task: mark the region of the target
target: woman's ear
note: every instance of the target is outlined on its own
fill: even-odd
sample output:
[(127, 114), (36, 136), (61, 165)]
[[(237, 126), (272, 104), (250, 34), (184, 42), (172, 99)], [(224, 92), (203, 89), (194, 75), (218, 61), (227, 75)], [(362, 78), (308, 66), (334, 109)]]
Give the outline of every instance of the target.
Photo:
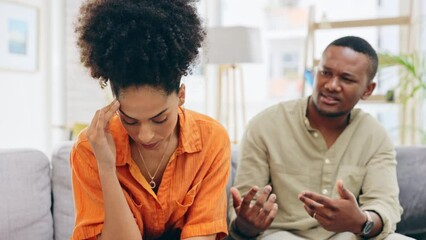
[(182, 83), (179, 89), (178, 96), (179, 102), (179, 106), (182, 106), (185, 102), (185, 85), (183, 84)]

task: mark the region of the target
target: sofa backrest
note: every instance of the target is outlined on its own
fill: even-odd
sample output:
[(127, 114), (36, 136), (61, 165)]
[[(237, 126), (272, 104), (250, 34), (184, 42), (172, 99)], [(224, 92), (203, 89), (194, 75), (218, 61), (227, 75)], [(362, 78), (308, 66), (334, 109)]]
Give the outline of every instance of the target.
[(75, 211), (72, 190), (70, 162), (70, 153), (73, 142), (69, 141), (59, 144), (53, 152), (52, 157), (52, 187), (53, 207), (54, 229), (55, 240), (68, 240), (72, 233), (75, 220)]
[[(71, 175), (69, 163), (70, 152), (73, 142), (63, 142), (57, 146), (52, 156), (52, 170), (47, 156), (38, 150), (28, 149), (0, 150), (0, 234), (1, 238), (13, 240), (17, 239), (50, 240), (48, 239), (64, 240), (70, 238), (74, 224), (74, 208), (72, 192)], [(397, 172), (400, 189), (400, 202), (404, 209), (401, 222), (397, 225), (397, 232), (409, 235), (426, 237), (426, 182), (424, 178), (426, 171), (426, 146), (410, 147), (397, 147)], [(233, 145), (232, 152), (231, 174), (227, 189), (229, 195), (229, 187), (233, 185), (237, 165), (238, 147)], [(53, 218), (51, 212), (51, 206), (53, 211)], [(51, 196), (54, 200), (52, 205)]]
[(31, 149), (18, 149), (0, 150), (0, 239), (17, 240), (27, 239), (38, 240), (49, 240), (53, 239), (53, 226), (51, 210), (51, 194), (50, 165), (48, 157), (40, 151)]

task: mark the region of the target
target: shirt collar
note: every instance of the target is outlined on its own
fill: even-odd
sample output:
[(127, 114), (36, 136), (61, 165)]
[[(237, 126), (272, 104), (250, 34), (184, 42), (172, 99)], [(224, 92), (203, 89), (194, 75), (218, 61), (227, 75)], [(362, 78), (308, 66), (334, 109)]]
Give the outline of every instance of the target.
[[(311, 127), (310, 122), (307, 116), (308, 111), (309, 101), (312, 96), (308, 96), (308, 97), (303, 98), (300, 100), (302, 105), (302, 112), (303, 116), (302, 117), (304, 124), (308, 131), (313, 131), (315, 130)], [(348, 120), (348, 124), (352, 122), (353, 120), (358, 114), (360, 110), (361, 109), (355, 108), (353, 108), (349, 114)]]
[(300, 100), (301, 102), (302, 108), (301, 106), (302, 112), (302, 116), (303, 122), (308, 131), (313, 131), (315, 130), (311, 127), (310, 122), (307, 116), (308, 112), (308, 106), (309, 100), (311, 96), (309, 96)]
[(177, 154), (184, 153), (193, 153), (201, 151), (202, 147), (202, 143), (200, 129), (194, 117), (194, 113), (192, 111), (183, 109), (184, 108), (179, 107), (179, 142), (177, 150)]

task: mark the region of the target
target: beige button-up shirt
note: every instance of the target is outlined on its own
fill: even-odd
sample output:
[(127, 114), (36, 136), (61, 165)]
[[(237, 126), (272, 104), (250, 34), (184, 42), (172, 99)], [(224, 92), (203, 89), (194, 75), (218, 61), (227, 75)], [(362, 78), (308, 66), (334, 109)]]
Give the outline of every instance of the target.
[[(383, 232), (375, 239), (381, 239), (390, 233), (394, 231), (402, 213), (398, 198), (399, 192), (396, 174), (396, 164), (394, 147), (383, 127), (370, 115), (358, 109), (352, 110), (349, 124), (332, 146), (328, 149), (324, 139), (319, 131), (311, 127), (306, 115), (308, 98), (280, 103), (265, 110), (251, 120), (244, 135), (239, 154), (239, 164), (235, 184), (241, 193), (245, 193), (254, 185), (261, 187), (271, 183), (274, 192), (277, 196), (278, 213), (269, 230), (276, 230), (289, 231), (297, 235), (310, 239), (327, 239), (334, 234), (320, 227), (317, 221), (309, 216), (303, 207), (303, 203), (298, 199), (298, 194), (305, 190), (313, 191), (332, 198), (340, 198), (335, 187), (337, 179), (342, 179), (345, 187), (355, 194), (361, 209), (376, 211), (384, 222)], [(229, 210), (232, 219), (236, 218), (231, 202)]]

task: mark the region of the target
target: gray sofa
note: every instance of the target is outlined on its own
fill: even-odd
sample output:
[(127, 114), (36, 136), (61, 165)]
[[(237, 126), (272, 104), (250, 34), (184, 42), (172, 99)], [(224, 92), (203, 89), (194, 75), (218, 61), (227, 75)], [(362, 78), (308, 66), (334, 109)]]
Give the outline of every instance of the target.
[(418, 146), (414, 147), (397, 147), (397, 159), (398, 163), (397, 168), (398, 181), (400, 189), (400, 202), (404, 210), (404, 212), (401, 218), (401, 222), (397, 226), (397, 232), (407, 235), (419, 240), (426, 240), (426, 146)]
[(74, 223), (74, 210), (71, 186), (71, 177), (69, 165), (69, 156), (72, 143), (69, 141), (59, 145), (55, 150), (50, 160), (45, 154), (37, 150), (31, 149), (0, 149), (0, 239), (3, 240), (65, 240), (70, 238)]
[[(70, 237), (74, 222), (74, 210), (71, 187), (69, 163), (69, 155), (72, 143), (67, 141), (58, 146), (50, 159), (40, 151), (29, 149), (0, 149), (0, 240), (20, 240), (24, 239), (41, 240), (64, 240)], [(405, 211), (402, 216), (402, 220), (398, 225), (397, 232), (422, 240), (426, 240), (426, 179), (426, 146), (419, 147), (397, 147), (398, 173), (398, 179), (401, 191), (400, 199)], [(232, 185), (237, 163), (237, 149), (233, 147), (232, 156), (232, 173), (228, 185), (228, 189)]]

